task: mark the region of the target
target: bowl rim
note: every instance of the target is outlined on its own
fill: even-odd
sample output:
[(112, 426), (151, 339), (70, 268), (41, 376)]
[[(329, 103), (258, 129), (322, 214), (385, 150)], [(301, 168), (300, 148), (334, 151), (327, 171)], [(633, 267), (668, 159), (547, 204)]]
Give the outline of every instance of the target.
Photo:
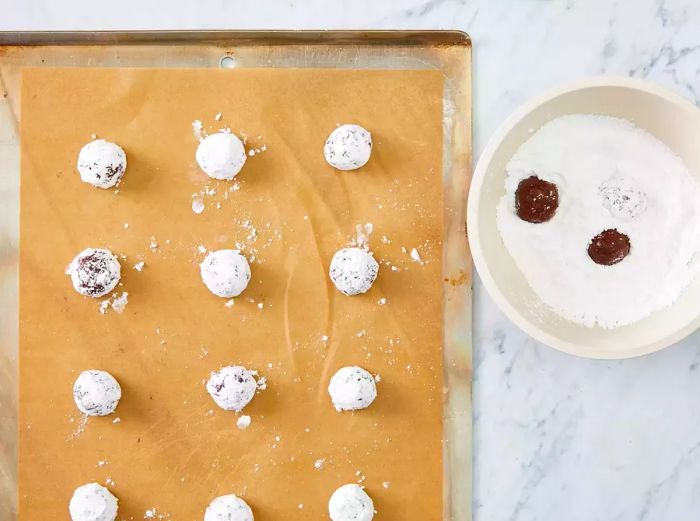
[(593, 348), (566, 341), (548, 333), (524, 317), (515, 306), (511, 305), (499, 288), (487, 264), (481, 246), (479, 230), (480, 196), (487, 170), (492, 161), (496, 151), (510, 131), (534, 110), (554, 99), (572, 92), (597, 87), (616, 87), (632, 89), (654, 95), (672, 103), (684, 110), (700, 112), (700, 108), (679, 94), (649, 81), (635, 78), (610, 76), (596, 76), (574, 81), (552, 89), (522, 104), (502, 122), (488, 140), (480, 156), (474, 171), (468, 197), (467, 214), (467, 235), (474, 265), (485, 288), (500, 310), (519, 328), (533, 338), (559, 351), (579, 357), (605, 360), (633, 358), (653, 353), (670, 346), (686, 337), (700, 327), (700, 314), (683, 327), (657, 341), (644, 344), (625, 350)]

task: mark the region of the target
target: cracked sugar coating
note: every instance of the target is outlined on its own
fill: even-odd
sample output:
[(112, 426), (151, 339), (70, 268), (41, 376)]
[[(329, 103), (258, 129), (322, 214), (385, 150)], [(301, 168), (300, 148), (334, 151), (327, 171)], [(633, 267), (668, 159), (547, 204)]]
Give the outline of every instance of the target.
[(358, 485), (353, 483), (341, 486), (331, 495), (328, 506), (330, 517), (332, 521), (371, 521), (374, 516), (374, 505), (371, 497)]
[(254, 517), (251, 509), (245, 501), (235, 495), (232, 494), (218, 497), (211, 502), (207, 508), (204, 517), (204, 521), (253, 521)]
[(379, 266), (372, 253), (365, 249), (354, 247), (349, 247), (337, 251), (334, 255), (331, 261), (329, 273), (330, 277), (336, 288), (344, 294), (349, 296), (364, 293), (370, 289), (378, 274)]
[(352, 124), (344, 124), (333, 131), (327, 139), (324, 148), (324, 155), (327, 162), (336, 169), (345, 171), (358, 169), (365, 165), (368, 161), (370, 157), (372, 149), (372, 141), (371, 134), (361, 126)]
[(202, 281), (213, 294), (223, 298), (231, 298), (240, 295), (247, 287), (251, 277), (251, 271), (247, 259), (236, 250), (227, 249), (210, 252), (200, 265), (200, 270)]
[(69, 510), (72, 521), (113, 521), (116, 519), (118, 507), (118, 500), (108, 489), (96, 483), (90, 483), (79, 487), (75, 490), (69, 504)]
[(104, 249), (87, 248), (77, 255), (72, 261), (67, 272), (70, 276), (75, 290), (82, 295), (97, 298), (104, 296), (113, 290), (120, 281), (121, 271), (120, 263), (111, 251)]
[(81, 412), (90, 416), (105, 416), (114, 413), (121, 398), (121, 387), (115, 378), (110, 374), (104, 371), (98, 370), (88, 370), (82, 372), (75, 381), (73, 389), (73, 394), (76, 405)]
[(245, 164), (246, 158), (245, 148), (243, 142), (235, 135), (229, 132), (220, 132), (206, 137), (200, 143), (196, 152), (196, 160), (201, 169), (211, 178), (222, 180), (231, 180), (238, 174)]
[(374, 377), (367, 371), (361, 367), (353, 366), (347, 366), (340, 369), (334, 374), (329, 383), (328, 390), (332, 400), (333, 404), (337, 411), (351, 411), (364, 409), (371, 405), (377, 395), (376, 383)]
[(217, 405), (222, 409), (231, 411), (240, 412), (253, 398), (257, 389), (257, 383), (252, 372), (241, 366), (227, 366), (217, 371), (212, 373), (206, 385), (207, 390)]
[(116, 186), (120, 181), (125, 173), (127, 164), (125, 151), (118, 145), (103, 139), (97, 139), (82, 147), (78, 156), (77, 167), (79, 173), (82, 181), (97, 187), (105, 189)]
[(601, 197), (603, 207), (609, 211), (612, 217), (618, 218), (625, 221), (637, 218), (646, 210), (648, 198), (646, 193), (636, 187), (632, 180), (619, 176), (615, 176), (608, 179), (599, 186), (599, 193)]

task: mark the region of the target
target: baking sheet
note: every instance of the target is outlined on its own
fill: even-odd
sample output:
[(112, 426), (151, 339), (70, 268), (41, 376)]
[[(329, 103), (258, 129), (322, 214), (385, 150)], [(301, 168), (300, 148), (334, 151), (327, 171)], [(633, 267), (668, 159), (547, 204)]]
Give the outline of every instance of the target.
[[(463, 34), (446, 32), (384, 33), (327, 32), (259, 33), (195, 32), (181, 34), (163, 33), (0, 34), (0, 44), (11, 44), (0, 48), (0, 77), (6, 97), (0, 98), (0, 128), (5, 153), (0, 158), (5, 171), (18, 172), (17, 124), (20, 118), (19, 74), (22, 67), (28, 65), (137, 65), (216, 67), (223, 56), (234, 57), (237, 68), (257, 67), (317, 66), (383, 68), (422, 68), (439, 70), (445, 79), (443, 122), (443, 180), (447, 204), (443, 276), (445, 280), (445, 408), (444, 412), (445, 444), (444, 519), (468, 519), (470, 515), (470, 331), (469, 308), (470, 266), (464, 241), (463, 215), (470, 160), (469, 41)], [(17, 275), (14, 261), (16, 249), (16, 199), (11, 198), (17, 187), (17, 177), (3, 177), (2, 188), (8, 195), (1, 222), (7, 237), (3, 242), (6, 306), (9, 311), (17, 304), (11, 280)], [(11, 413), (13, 408), (13, 353), (16, 347), (16, 323), (9, 319), (3, 326), (2, 351), (8, 362), (2, 366), (9, 369), (2, 382), (2, 406)], [(3, 447), (7, 473), (2, 480), (4, 490), (11, 491), (13, 486), (13, 437), (12, 421), (2, 438), (9, 441)], [(0, 495), (0, 511), (12, 515), (12, 493)], [(83, 45), (87, 40), (100, 45)]]

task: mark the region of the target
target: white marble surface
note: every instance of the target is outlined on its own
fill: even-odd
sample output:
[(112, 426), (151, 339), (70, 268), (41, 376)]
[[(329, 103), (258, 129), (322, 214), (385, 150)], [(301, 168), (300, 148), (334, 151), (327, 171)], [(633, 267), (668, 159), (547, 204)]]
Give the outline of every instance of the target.
[[(641, 359), (615, 362), (588, 361), (564, 355), (531, 341), (502, 316), (477, 282), (475, 290), (475, 517), (476, 521), (683, 521), (697, 518), (700, 506), (700, 333), (664, 352)], [(470, 32), (475, 48), (475, 156), (493, 130), (519, 103), (558, 83), (594, 74), (632, 75), (657, 81), (700, 103), (700, 0), (355, 0), (331, 1), (191, 0), (162, 2), (131, 0), (117, 2), (29, 0), (0, 0), (0, 30), (34, 29), (357, 28), (456, 28)]]

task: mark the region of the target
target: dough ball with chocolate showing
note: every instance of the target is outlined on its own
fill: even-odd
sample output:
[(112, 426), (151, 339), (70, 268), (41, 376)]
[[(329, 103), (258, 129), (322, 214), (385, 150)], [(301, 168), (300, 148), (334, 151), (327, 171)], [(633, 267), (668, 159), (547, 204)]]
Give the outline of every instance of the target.
[(212, 373), (206, 385), (207, 390), (217, 405), (224, 410), (239, 412), (252, 400), (257, 389), (257, 383), (252, 372), (241, 366), (226, 366), (217, 371)]
[(247, 503), (235, 495), (232, 494), (218, 497), (210, 503), (205, 512), (204, 521), (254, 521), (253, 512)]
[(639, 216), (646, 210), (647, 204), (647, 194), (635, 186), (631, 180), (620, 176), (615, 176), (605, 181), (599, 188), (599, 193), (601, 197), (603, 207), (607, 209), (612, 216), (624, 220), (631, 220)]
[(81, 412), (90, 416), (104, 416), (114, 413), (121, 398), (121, 387), (115, 378), (107, 372), (99, 370), (88, 370), (80, 373), (74, 384), (73, 391), (73, 395), (76, 405)]
[(75, 290), (82, 295), (97, 298), (104, 296), (113, 290), (120, 281), (121, 273), (120, 263), (112, 252), (106, 249), (88, 248), (78, 254), (72, 261), (67, 271), (70, 276)]
[(224, 298), (230, 298), (238, 296), (246, 289), (251, 277), (251, 271), (247, 259), (236, 250), (227, 249), (210, 252), (200, 265), (200, 272), (203, 283), (214, 295)]
[(96, 139), (82, 147), (79, 153), (77, 164), (77, 168), (82, 181), (97, 187), (105, 189), (116, 186), (120, 181), (125, 173), (127, 164), (125, 151), (118, 145), (103, 139)]
[(624, 259), (630, 252), (631, 246), (629, 237), (615, 229), (607, 229), (594, 237), (588, 246), (588, 255), (594, 262), (601, 265), (610, 266), (618, 263)]
[(550, 220), (555, 214), (559, 204), (557, 186), (553, 183), (541, 179), (534, 175), (520, 181), (515, 193), (515, 205), (516, 213), (520, 219), (532, 223), (542, 223)]
[(357, 366), (347, 366), (340, 369), (334, 374), (329, 383), (328, 390), (334, 406), (337, 411), (351, 411), (364, 409), (370, 406), (376, 398), (377, 394), (376, 382), (374, 378), (369, 372), (362, 368)]
[(344, 124), (334, 130), (327, 139), (324, 148), (324, 155), (327, 162), (336, 169), (345, 171), (359, 169), (367, 163), (370, 157), (372, 150), (372, 140), (370, 132), (358, 125), (352, 124)]
[(72, 521), (113, 521), (117, 518), (118, 504), (118, 500), (108, 489), (96, 483), (90, 483), (78, 487), (74, 492), (69, 504), (69, 510)]
[(329, 272), (329, 276), (336, 287), (339, 291), (348, 296), (357, 295), (369, 291), (377, 276), (379, 267), (371, 252), (363, 248), (351, 247), (338, 250), (334, 255), (331, 261)]
[(201, 141), (196, 152), (196, 160), (199, 166), (209, 177), (220, 180), (231, 180), (240, 172), (244, 165), (247, 158), (243, 142), (235, 135), (229, 132), (220, 132), (208, 136)]
[(329, 511), (329, 515), (332, 521), (371, 521), (374, 516), (374, 505), (370, 496), (357, 484), (352, 483), (341, 486), (331, 495), (328, 506)]

